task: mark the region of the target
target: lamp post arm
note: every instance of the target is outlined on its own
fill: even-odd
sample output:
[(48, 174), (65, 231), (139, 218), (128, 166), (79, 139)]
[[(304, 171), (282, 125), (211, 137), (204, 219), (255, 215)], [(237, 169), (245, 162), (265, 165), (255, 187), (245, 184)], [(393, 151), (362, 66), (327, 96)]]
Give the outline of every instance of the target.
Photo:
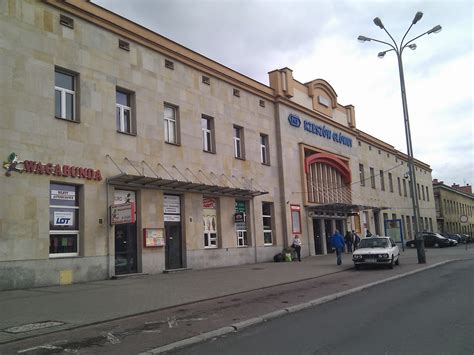
[(387, 30), (385, 27), (383, 28), (384, 30), (391, 39), (394, 44), (394, 45), (396, 49), (394, 50), (398, 53), (399, 52), (398, 49), (398, 44), (397, 46), (396, 42), (392, 36)]
[(402, 51), (402, 50), (405, 46), (404, 47), (403, 43), (408, 33), (411, 29), (413, 25), (413, 23), (412, 23), (407, 30), (402, 39), (400, 43), (400, 51)]
[(367, 37), (366, 37), (368, 40), (380, 43), (385, 44), (389, 46), (394, 50), (397, 51), (397, 48), (395, 47), (391, 44), (387, 42), (371, 38)]
[(401, 46), (401, 51), (403, 51), (403, 49), (404, 49), (411, 43), (417, 39), (427, 34), (430, 31), (427, 31), (423, 33), (410, 40), (405, 44), (404, 44), (402, 48)]

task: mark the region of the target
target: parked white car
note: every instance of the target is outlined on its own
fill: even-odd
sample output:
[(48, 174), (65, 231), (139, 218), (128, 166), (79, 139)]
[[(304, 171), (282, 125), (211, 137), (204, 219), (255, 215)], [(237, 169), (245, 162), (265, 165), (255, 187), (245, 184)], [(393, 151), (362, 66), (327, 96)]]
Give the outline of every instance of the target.
[(394, 241), (389, 237), (381, 237), (377, 236), (362, 239), (357, 250), (353, 252), (353, 255), (352, 259), (354, 263), (355, 269), (359, 269), (361, 265), (388, 265), (391, 269), (395, 263), (395, 265), (399, 265), (399, 260), (400, 252), (398, 247)]

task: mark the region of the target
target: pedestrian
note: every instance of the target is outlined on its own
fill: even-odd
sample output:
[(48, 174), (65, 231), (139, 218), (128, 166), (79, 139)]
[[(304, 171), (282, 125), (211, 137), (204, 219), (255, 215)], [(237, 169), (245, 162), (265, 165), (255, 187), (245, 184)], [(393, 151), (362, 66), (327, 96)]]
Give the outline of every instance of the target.
[(366, 234), (366, 238), (369, 238), (373, 236), (371, 232), (369, 232), (371, 231), (367, 229)]
[(358, 249), (360, 241), (361, 240), (357, 233), (356, 234), (354, 230), (352, 230), (353, 240), (354, 252), (357, 248)]
[(336, 252), (337, 258), (337, 265), (341, 265), (342, 264), (342, 260), (341, 256), (344, 249), (345, 244), (343, 236), (341, 235), (337, 229), (336, 228), (335, 232), (331, 238), (331, 242), (333, 249), (334, 247)]
[(301, 262), (301, 241), (299, 237), (299, 235), (295, 235), (292, 244), (292, 248), (294, 248), (296, 252), (298, 259), (299, 262)]
[(353, 238), (353, 237), (350, 231), (346, 231), (345, 237), (344, 237), (347, 248), (347, 252), (350, 253), (352, 252)]

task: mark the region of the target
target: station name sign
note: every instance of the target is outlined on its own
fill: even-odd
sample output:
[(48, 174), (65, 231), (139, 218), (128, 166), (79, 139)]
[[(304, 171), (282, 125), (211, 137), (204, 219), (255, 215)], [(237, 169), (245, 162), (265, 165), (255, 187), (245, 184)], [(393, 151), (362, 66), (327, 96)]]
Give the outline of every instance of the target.
[(100, 181), (102, 180), (102, 176), (100, 170), (96, 170), (91, 168), (81, 167), (66, 165), (47, 163), (45, 163), (29, 160), (20, 161), (15, 153), (11, 153), (7, 161), (3, 162), (3, 166), (6, 170), (5, 175), (10, 177), (12, 172), (24, 173), (32, 173), (42, 175), (50, 175), (60, 177), (67, 177), (91, 180)]
[[(332, 129), (328, 128), (324, 125), (322, 126), (306, 120), (303, 120), (303, 126), (304, 130), (309, 132), (315, 135), (331, 140), (331, 139), (335, 142), (352, 148), (352, 139), (345, 135), (340, 132), (333, 131)], [(288, 117), (289, 124), (294, 127), (299, 128), (302, 122), (298, 115), (294, 114), (290, 114)]]

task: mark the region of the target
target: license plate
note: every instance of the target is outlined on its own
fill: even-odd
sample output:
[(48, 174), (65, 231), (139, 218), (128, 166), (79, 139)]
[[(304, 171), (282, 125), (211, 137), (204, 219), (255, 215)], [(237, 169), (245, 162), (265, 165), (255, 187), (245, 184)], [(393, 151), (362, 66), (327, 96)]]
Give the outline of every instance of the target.
[(375, 263), (378, 261), (375, 259), (366, 259), (365, 261), (368, 263)]

